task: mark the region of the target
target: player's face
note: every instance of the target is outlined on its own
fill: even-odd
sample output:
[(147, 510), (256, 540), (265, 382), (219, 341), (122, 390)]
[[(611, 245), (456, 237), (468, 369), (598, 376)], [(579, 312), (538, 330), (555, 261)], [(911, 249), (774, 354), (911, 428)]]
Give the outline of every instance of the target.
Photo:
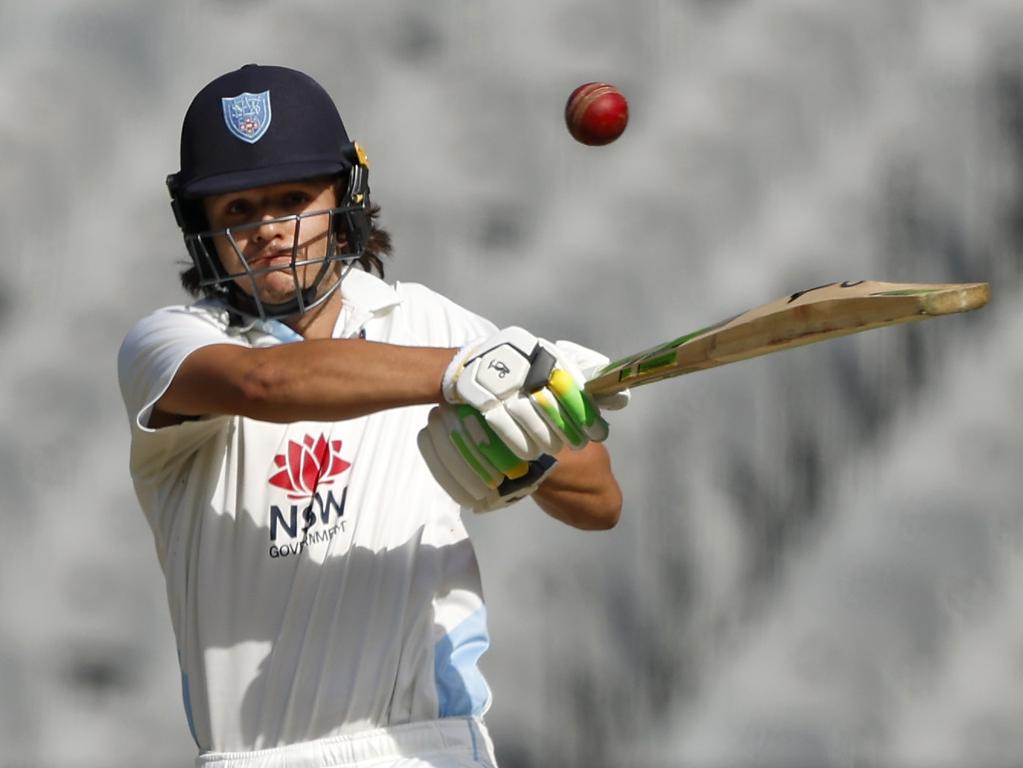
[(230, 275), (243, 274), (234, 280), (244, 292), (268, 303), (282, 303), (294, 298), (299, 286), (305, 288), (312, 284), (323, 265), (329, 243), (330, 215), (326, 212), (337, 205), (334, 184), (329, 178), (271, 185), (204, 198), (204, 206), (211, 231), (227, 230), (214, 238), (221, 264)]

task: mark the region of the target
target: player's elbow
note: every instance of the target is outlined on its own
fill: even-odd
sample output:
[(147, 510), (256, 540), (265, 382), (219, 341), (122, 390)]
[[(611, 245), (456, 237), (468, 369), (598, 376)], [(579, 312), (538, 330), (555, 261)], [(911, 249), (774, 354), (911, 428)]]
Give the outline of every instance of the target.
[(612, 483), (594, 492), (589, 493), (565, 510), (560, 517), (566, 523), (581, 530), (598, 531), (612, 530), (619, 522), (622, 510), (622, 495), (616, 483)]
[(621, 516), (623, 504), (623, 496), (619, 485), (611, 471), (597, 475), (601, 479), (591, 487), (587, 499), (588, 524), (586, 527), (592, 530), (609, 530), (617, 526)]
[(592, 516), (592, 530), (610, 530), (617, 526), (621, 516), (623, 501), (620, 489), (615, 483), (612, 488), (607, 489), (601, 496), (600, 501), (595, 504)]

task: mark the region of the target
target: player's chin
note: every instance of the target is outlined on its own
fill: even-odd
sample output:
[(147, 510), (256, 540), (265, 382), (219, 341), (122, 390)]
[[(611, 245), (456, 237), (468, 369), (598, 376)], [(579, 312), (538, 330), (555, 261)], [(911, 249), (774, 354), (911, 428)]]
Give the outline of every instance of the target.
[(258, 293), (261, 300), (272, 303), (282, 303), (294, 299), (302, 286), (296, 282), (290, 272), (281, 272), (279, 273), (269, 273), (257, 280)]

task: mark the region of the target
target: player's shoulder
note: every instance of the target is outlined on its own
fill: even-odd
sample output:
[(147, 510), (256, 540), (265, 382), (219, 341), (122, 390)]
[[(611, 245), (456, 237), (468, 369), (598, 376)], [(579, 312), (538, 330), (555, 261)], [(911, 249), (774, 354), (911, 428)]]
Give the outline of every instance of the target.
[(231, 319), (226, 307), (221, 303), (208, 298), (190, 304), (168, 305), (154, 310), (140, 318), (129, 328), (122, 342), (119, 352), (119, 359), (142, 347), (165, 344), (176, 338), (202, 337), (206, 339), (222, 336), (226, 339), (231, 336)]
[(211, 299), (203, 299), (190, 304), (169, 305), (153, 310), (136, 321), (128, 331), (128, 337), (139, 331), (148, 331), (159, 328), (179, 328), (199, 327), (206, 329), (215, 329), (227, 334), (231, 326), (231, 317), (225, 305), (221, 302)]

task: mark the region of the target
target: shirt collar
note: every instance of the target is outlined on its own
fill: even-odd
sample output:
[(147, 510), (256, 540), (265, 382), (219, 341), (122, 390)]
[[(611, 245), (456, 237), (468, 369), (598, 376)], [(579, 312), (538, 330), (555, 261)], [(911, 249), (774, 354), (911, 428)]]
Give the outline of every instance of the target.
[(342, 306), (333, 333), (334, 338), (348, 338), (357, 335), (367, 322), (377, 316), (385, 314), (401, 303), (401, 298), (393, 287), (377, 277), (359, 269), (353, 269), (343, 278), (340, 289), (342, 294)]
[[(360, 269), (352, 269), (343, 278), (340, 290), (342, 294), (342, 306), (333, 331), (333, 338), (348, 338), (357, 336), (369, 320), (387, 313), (401, 303), (402, 299), (394, 288), (383, 280)], [(266, 321), (251, 320), (239, 326), (232, 326), (233, 332), (247, 336), (253, 345), (259, 347), (302, 340), (301, 336), (279, 320), (271, 319)], [(220, 299), (203, 299), (192, 306), (196, 309), (218, 316), (224, 326), (229, 326), (230, 320), (228, 308)]]

